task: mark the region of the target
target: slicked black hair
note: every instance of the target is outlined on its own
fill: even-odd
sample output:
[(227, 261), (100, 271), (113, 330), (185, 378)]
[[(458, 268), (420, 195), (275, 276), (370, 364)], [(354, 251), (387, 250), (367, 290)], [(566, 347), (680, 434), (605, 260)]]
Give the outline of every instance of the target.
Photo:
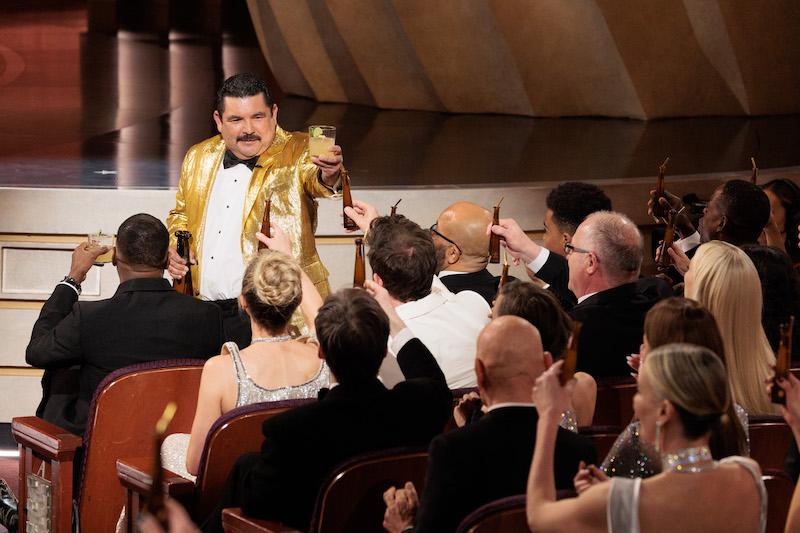
[(389, 319), (378, 303), (362, 289), (344, 289), (328, 297), (316, 316), (315, 323), (317, 338), (328, 365), (340, 384), (347, 384), (368, 381), (376, 377), (386, 352), (389, 333)]
[(591, 184), (579, 182), (565, 182), (550, 191), (546, 199), (546, 207), (552, 211), (555, 222), (559, 225), (559, 229), (570, 234), (574, 234), (577, 228), (589, 214), (599, 211), (612, 211), (612, 204), (607, 195), (598, 187)]
[(130, 217), (121, 224), (117, 232), (116, 246), (124, 261), (131, 265), (136, 265), (162, 269), (166, 268), (167, 256), (167, 251), (169, 244), (169, 235), (165, 226), (160, 220), (148, 214), (140, 213)]
[(263, 94), (265, 102), (271, 113), (274, 101), (268, 86), (264, 80), (251, 73), (241, 73), (232, 76), (226, 79), (218, 91), (215, 104), (215, 107), (221, 117), (225, 107), (224, 97), (243, 98)]

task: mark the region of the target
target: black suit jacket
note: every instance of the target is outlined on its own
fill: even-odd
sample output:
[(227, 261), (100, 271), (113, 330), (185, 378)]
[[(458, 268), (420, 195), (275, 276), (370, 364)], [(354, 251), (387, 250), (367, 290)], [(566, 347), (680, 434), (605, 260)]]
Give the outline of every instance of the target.
[[(503, 497), (525, 493), (536, 438), (538, 414), (534, 407), (508, 406), (491, 411), (476, 422), (436, 437), (431, 444), (425, 491), (421, 499), (415, 532), (452, 532), (467, 515), (483, 504)], [(589, 438), (559, 428), (556, 443), (554, 466), (557, 489), (572, 489), (572, 481), (581, 460), (594, 464), (597, 454)]]
[(637, 281), (599, 292), (576, 305), (569, 313), (572, 318), (581, 322), (583, 326), (579, 339), (577, 370), (586, 372), (595, 377), (628, 376), (631, 371), (626, 362), (626, 356), (638, 352), (642, 341), (645, 316), (652, 306), (661, 299), (672, 295), (672, 290), (668, 283), (658, 278), (643, 278)]
[[(466, 290), (471, 290), (481, 295), (487, 302), (491, 306), (495, 298), (500, 280), (500, 276), (494, 276), (485, 268), (482, 270), (471, 273), (456, 274), (440, 276), (440, 280), (451, 292), (456, 293)], [(514, 278), (509, 277), (509, 281)]]
[(572, 291), (568, 288), (569, 280), (569, 269), (567, 260), (564, 256), (550, 251), (548, 258), (545, 263), (536, 274), (538, 278), (549, 284), (548, 288), (559, 300), (564, 310), (569, 310), (577, 304), (577, 299)]
[[(26, 361), (32, 366), (46, 369), (43, 379), (43, 400), (36, 414), (57, 425), (79, 435), (83, 435), (90, 402), (98, 385), (106, 375), (119, 368), (138, 363), (171, 358), (207, 358), (219, 353), (223, 340), (221, 315), (217, 306), (175, 292), (167, 280), (160, 278), (141, 278), (122, 282), (111, 299), (80, 303), (74, 289), (62, 284), (58, 285), (44, 306), (34, 326), (31, 339), (26, 351)], [(64, 377), (64, 370), (72, 367), (77, 377), (77, 385)]]
[[(339, 463), (358, 454), (400, 446), (427, 445), (432, 437), (440, 432), (450, 416), (452, 397), (443, 374), (430, 352), (418, 339), (411, 339), (398, 353), (398, 362), (407, 379), (388, 391), (377, 378), (361, 384), (342, 384), (333, 388), (317, 402), (294, 409), (266, 421), (263, 426), (264, 441), (261, 453), (256, 456), (243, 456), (230, 476), (223, 502), (240, 504), (245, 514), (256, 517), (277, 520), (305, 531), (308, 527), (317, 495), (324, 480)], [(205, 530), (219, 530), (219, 516), (212, 516)]]

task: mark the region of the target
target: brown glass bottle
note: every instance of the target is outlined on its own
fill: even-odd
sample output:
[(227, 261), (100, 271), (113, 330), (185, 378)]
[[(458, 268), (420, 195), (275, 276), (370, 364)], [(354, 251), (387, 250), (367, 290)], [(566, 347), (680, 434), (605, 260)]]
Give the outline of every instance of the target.
[[(177, 240), (177, 253), (186, 261), (186, 265), (190, 266), (190, 246), (191, 232), (180, 230), (175, 233)], [(189, 295), (194, 297), (194, 291), (191, 270), (190, 268), (183, 278), (173, 280), (173, 286), (177, 292)]]
[[(500, 263), (500, 236), (492, 232), (490, 236), (489, 255), (489, 263)], [(492, 225), (499, 225), (500, 202), (494, 208)]]
[(343, 224), (345, 229), (352, 230), (358, 229), (357, 224), (349, 217), (344, 212), (344, 207), (353, 207), (353, 203), (351, 193), (349, 176), (343, 172), (342, 175), (342, 185), (343, 213)]
[[(260, 232), (266, 236), (271, 238), (270, 222), (271, 200), (271, 195), (266, 201), (265, 209), (260, 230)], [(264, 248), (268, 247), (262, 242), (258, 240), (258, 250), (266, 249)]]
[(355, 241), (355, 248), (354, 277), (353, 286), (356, 288), (363, 288), (365, 280), (365, 272), (364, 249), (363, 239), (358, 237)]

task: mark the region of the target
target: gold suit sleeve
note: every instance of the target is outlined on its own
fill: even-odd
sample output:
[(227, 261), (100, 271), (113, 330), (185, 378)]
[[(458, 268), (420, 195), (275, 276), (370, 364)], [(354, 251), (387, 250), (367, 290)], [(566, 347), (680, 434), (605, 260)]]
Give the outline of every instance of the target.
[(187, 184), (189, 177), (189, 165), (190, 153), (187, 153), (183, 161), (181, 169), (181, 174), (176, 195), (176, 205), (169, 213), (166, 220), (167, 229), (170, 237), (170, 246), (175, 248), (176, 244), (175, 232), (181, 230), (188, 230), (188, 218), (185, 209), (185, 195)]

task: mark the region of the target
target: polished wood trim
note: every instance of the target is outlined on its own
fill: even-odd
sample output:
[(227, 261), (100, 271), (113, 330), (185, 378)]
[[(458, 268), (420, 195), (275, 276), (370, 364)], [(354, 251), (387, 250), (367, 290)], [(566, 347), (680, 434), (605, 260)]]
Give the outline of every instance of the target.
[(0, 377), (42, 377), (44, 370), (42, 369), (27, 367), (0, 366)]
[(22, 300), (2, 299), (0, 302), (0, 309), (6, 309), (27, 310), (29, 309), (40, 310), (44, 304), (44, 301), (28, 300)]
[(74, 455), (76, 449), (82, 445), (82, 438), (44, 420), (37, 417), (17, 417), (12, 420), (12, 433), (15, 439), (21, 446), (32, 449), (38, 454), (55, 461), (71, 460)]

